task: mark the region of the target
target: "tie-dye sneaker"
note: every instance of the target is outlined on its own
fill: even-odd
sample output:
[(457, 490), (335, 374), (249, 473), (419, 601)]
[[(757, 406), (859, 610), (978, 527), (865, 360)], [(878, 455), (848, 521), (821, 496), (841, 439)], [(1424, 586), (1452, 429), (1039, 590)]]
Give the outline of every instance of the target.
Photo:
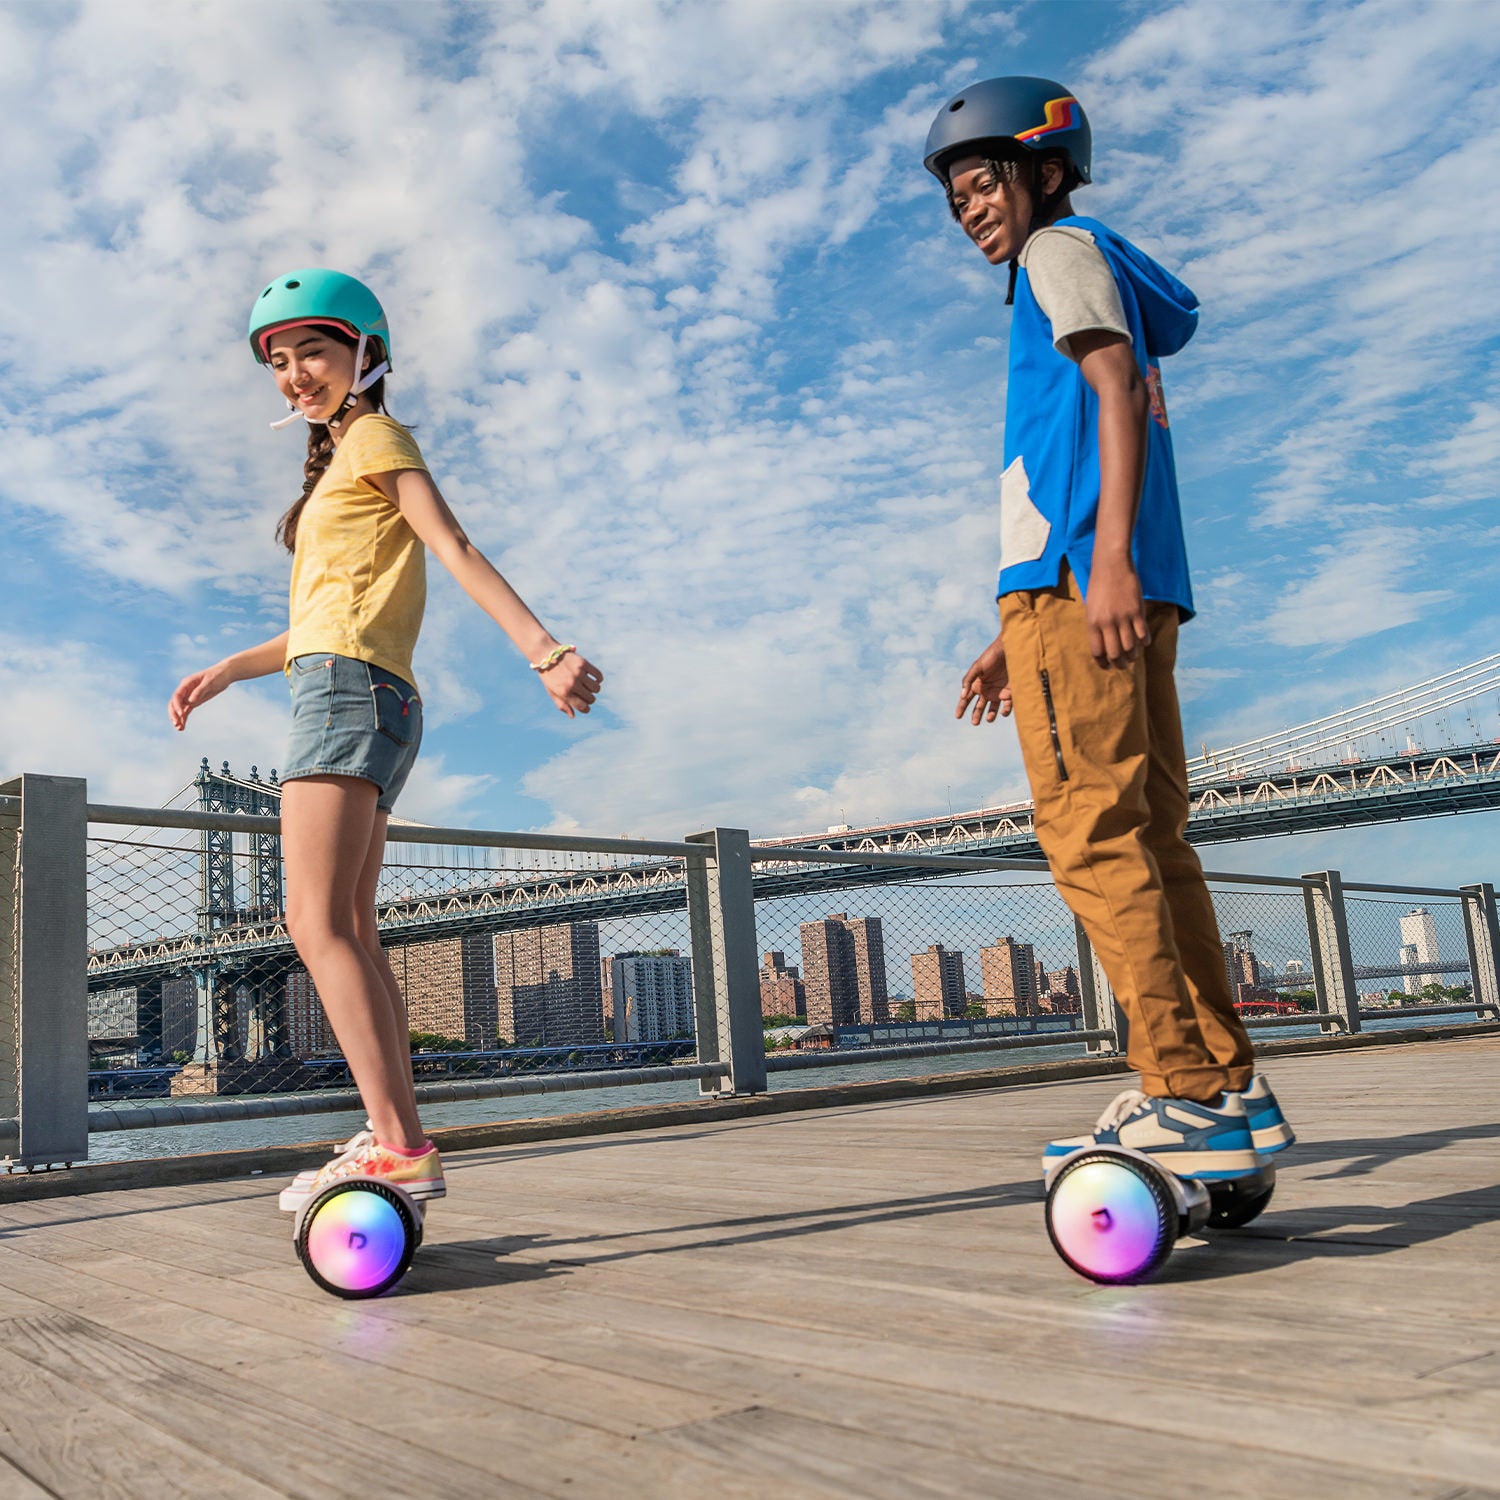
[(1274, 1154), (1294, 1144), (1296, 1139), (1294, 1132), (1284, 1117), (1277, 1101), (1265, 1077), (1258, 1073), (1253, 1076), (1251, 1083), (1239, 1096), (1243, 1100), (1256, 1152), (1265, 1155)]
[(1208, 1181), (1228, 1180), (1257, 1173), (1262, 1166), (1255, 1149), (1242, 1094), (1226, 1093), (1212, 1106), (1175, 1098), (1149, 1096), (1138, 1090), (1127, 1090), (1108, 1106), (1091, 1135), (1049, 1141), (1044, 1148), (1044, 1178), (1070, 1154), (1087, 1146), (1118, 1146), (1144, 1153), (1177, 1176)]
[(426, 1151), (419, 1157), (405, 1156), (384, 1147), (369, 1132), (361, 1132), (369, 1138), (351, 1141), (345, 1151), (304, 1180), (302, 1175), (279, 1194), (279, 1207), (284, 1211), (295, 1211), (319, 1192), (344, 1178), (369, 1177), (384, 1180), (402, 1188), (413, 1198), (420, 1201), (444, 1197), (446, 1191), (441, 1159), (437, 1148), (428, 1141)]
[[(363, 1129), (345, 1142), (337, 1146), (332, 1161), (337, 1162), (357, 1152), (375, 1139), (371, 1122), (367, 1120)], [(300, 1190), (309, 1186), (322, 1168), (306, 1168), (296, 1174), (289, 1188)]]

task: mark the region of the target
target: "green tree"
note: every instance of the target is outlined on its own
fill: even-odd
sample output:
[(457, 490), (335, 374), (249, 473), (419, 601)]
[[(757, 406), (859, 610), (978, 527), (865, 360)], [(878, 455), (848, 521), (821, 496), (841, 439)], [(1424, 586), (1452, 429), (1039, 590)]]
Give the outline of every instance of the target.
[(964, 1016), (968, 1019), (985, 1019), (988, 1013), (985, 1005), (978, 1001), (972, 1001), (965, 1007)]
[(410, 1047), (413, 1052), (458, 1052), (470, 1050), (469, 1045), (466, 1040), (449, 1038), (441, 1035), (411, 1029), (410, 1034)]
[(914, 1022), (916, 1018), (916, 1009), (914, 1001), (904, 1001), (896, 1005), (891, 1012), (894, 1020), (902, 1022)]

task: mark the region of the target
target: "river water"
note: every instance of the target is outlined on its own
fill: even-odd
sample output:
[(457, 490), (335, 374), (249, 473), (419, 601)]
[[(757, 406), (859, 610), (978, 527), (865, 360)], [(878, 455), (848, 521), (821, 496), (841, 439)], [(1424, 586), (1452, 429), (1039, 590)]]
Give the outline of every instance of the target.
[[(144, 1159), (347, 1138), (365, 1125), (362, 1111), (343, 1112), (98, 1133), (90, 1136), (90, 1163)], [(688, 1102), (701, 1096), (696, 1080), (422, 1105), (423, 1125), (434, 1128), (581, 1113), (657, 1103)], [(851, 1082), (952, 1073), (996, 1066), (1076, 1058), (1085, 1055), (1084, 1042), (1063, 1042), (1055, 1046), (985, 1050), (954, 1055), (864, 1063), (848, 1063), (770, 1074), (771, 1092)], [(1368, 1031), (1429, 1025), (1453, 1018), (1396, 1017), (1363, 1023)], [(1317, 1025), (1257, 1029), (1257, 1036), (1317, 1036)]]

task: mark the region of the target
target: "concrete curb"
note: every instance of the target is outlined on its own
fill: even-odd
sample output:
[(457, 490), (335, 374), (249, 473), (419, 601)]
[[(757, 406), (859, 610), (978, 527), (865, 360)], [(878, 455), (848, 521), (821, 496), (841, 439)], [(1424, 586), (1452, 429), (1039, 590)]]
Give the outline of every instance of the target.
[[(809, 1087), (751, 1096), (646, 1105), (541, 1118), (486, 1123), (433, 1130), (433, 1138), (443, 1151), (454, 1152), (532, 1142), (688, 1126), (710, 1126), (733, 1120), (886, 1101), (1122, 1075), (1131, 1071), (1122, 1057), (1036, 1063), (960, 1072)], [(327, 1160), (334, 1142), (300, 1144), (111, 1163), (0, 1176), (0, 1203), (127, 1189), (243, 1178), (249, 1188), (269, 1190), (280, 1178)], [(1500, 1023), (1485, 1022), (1329, 1037), (1270, 1039), (1256, 1044), (1258, 1057), (1280, 1057), (1500, 1035)]]

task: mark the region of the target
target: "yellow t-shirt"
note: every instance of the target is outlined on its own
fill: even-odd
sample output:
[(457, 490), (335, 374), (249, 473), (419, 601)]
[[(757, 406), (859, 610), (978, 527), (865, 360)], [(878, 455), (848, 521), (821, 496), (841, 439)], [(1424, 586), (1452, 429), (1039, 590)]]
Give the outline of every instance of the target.
[(357, 420), (344, 436), (304, 507), (298, 523), (290, 588), (290, 621), (286, 663), (303, 654), (326, 652), (358, 659), (389, 670), (415, 686), (411, 661), (426, 604), (425, 548), (398, 509), (365, 477), (399, 470), (427, 470), (419, 449), (408, 431), (385, 414), (370, 413)]

